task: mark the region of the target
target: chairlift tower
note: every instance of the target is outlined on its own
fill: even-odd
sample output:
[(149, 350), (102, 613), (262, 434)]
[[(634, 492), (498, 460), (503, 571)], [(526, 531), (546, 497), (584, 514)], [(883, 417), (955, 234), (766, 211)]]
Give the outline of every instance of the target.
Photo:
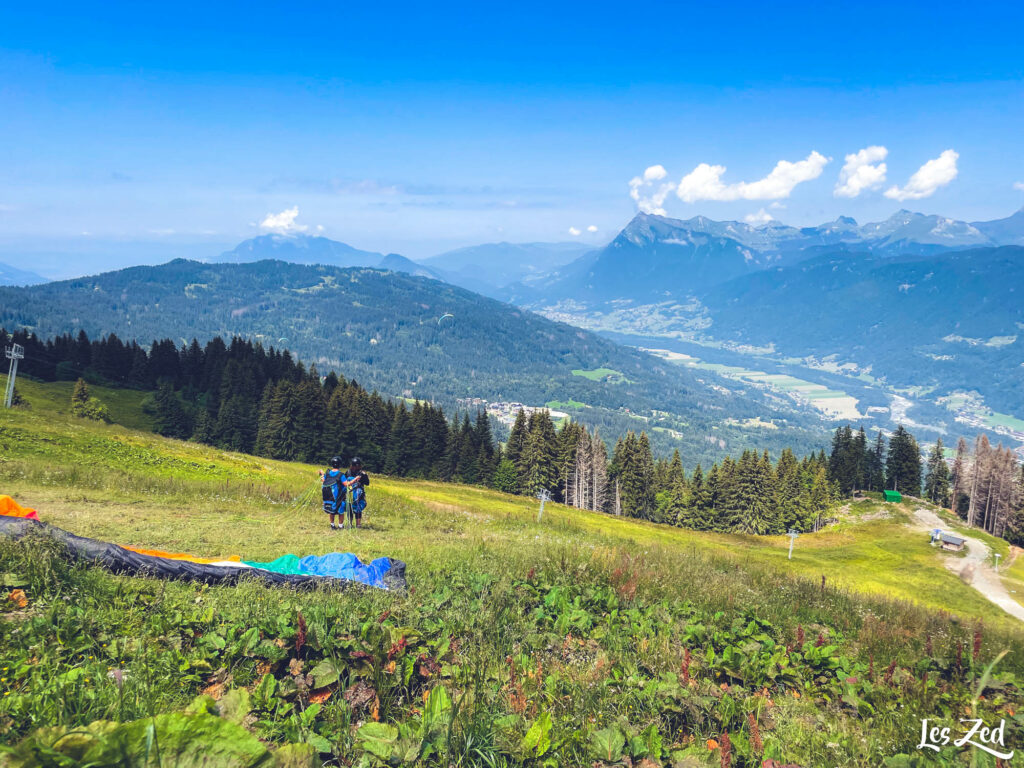
[(537, 496), (540, 502), (540, 504), (537, 521), (539, 524), (541, 521), (544, 509), (545, 503), (552, 498), (550, 492), (546, 489), (541, 489)]
[(5, 349), (5, 357), (10, 360), (7, 384), (5, 394), (4, 407), (8, 408), (12, 407), (13, 397), (18, 364), (18, 361), (24, 358), (24, 349), (22, 345), (16, 343)]

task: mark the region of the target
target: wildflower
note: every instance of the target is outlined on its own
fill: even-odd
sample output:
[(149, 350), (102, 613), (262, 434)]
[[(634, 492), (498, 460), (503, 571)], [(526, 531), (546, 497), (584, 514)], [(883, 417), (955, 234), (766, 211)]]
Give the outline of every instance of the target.
[(797, 646), (802, 648), (804, 641), (804, 630), (801, 623), (801, 625), (798, 625), (797, 636)]
[(874, 663), (873, 652), (870, 656), (869, 670), (868, 674), (868, 678), (870, 682), (874, 682), (875, 672), (874, 667)]
[(706, 742), (707, 749), (710, 751), (713, 751), (719, 748), (719, 744), (716, 740), (712, 739), (708, 739)]
[(731, 742), (728, 733), (726, 732), (722, 733), (721, 745), (721, 768), (731, 768)]
[(112, 679), (120, 691), (123, 686), (124, 676), (124, 671), (121, 669), (115, 669), (108, 672), (108, 677)]
[(689, 685), (690, 681), (691, 650), (686, 647), (682, 667), (682, 680), (684, 685)]
[(819, 633), (819, 634), (815, 643), (815, 647), (821, 647), (825, 644), (825, 639), (823, 633)]
[(306, 623), (303, 615), (300, 610), (297, 614), (297, 625), (296, 648), (296, 655), (300, 654), (302, 649), (306, 642)]
[(893, 660), (887, 669), (884, 677), (884, 681), (886, 684), (890, 684), (896, 667), (896, 662), (897, 661)]
[(979, 624), (974, 633), (973, 644), (973, 661), (977, 662), (981, 650), (982, 642), (982, 634), (981, 625)]
[(763, 744), (761, 738), (757, 721), (753, 713), (748, 713), (748, 720), (750, 728), (750, 743), (752, 748), (756, 754), (760, 754), (763, 750)]

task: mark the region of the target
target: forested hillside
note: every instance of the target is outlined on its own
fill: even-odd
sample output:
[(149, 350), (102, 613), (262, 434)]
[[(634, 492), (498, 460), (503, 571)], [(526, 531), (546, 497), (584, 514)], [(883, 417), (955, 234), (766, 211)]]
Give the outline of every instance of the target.
[[(890, 258), (840, 251), (811, 259), (792, 267), (764, 271), (734, 280), (710, 290), (701, 298), (711, 322), (706, 332), (717, 338), (761, 346), (771, 345), (783, 355), (838, 356), (842, 362), (855, 362), (896, 384), (931, 386), (947, 391), (961, 389), (982, 391), (991, 407), (1015, 412), (1024, 400), (1024, 378), (1021, 367), (1024, 356), (1024, 307), (1019, 298), (1024, 292), (1024, 247), (1010, 246), (947, 253), (928, 257)], [(808, 322), (793, 322), (798, 315)]]
[[(20, 289), (0, 288), (0, 326), (30, 330), (43, 337), (84, 330), (94, 338), (110, 333), (145, 344), (168, 336), (185, 346), (193, 338), (244, 336), (268, 346), (286, 347), (325, 374), (329, 369), (389, 395), (435, 401), (451, 412), (458, 398), (473, 397), (541, 405), (554, 401), (574, 403), (574, 418), (602, 427), (609, 438), (637, 428), (648, 428), (660, 453), (680, 447), (689, 461), (709, 460), (747, 448), (808, 450), (819, 446), (820, 434), (811, 418), (782, 403), (773, 403), (739, 384), (728, 389), (703, 383), (692, 373), (589, 333), (443, 283), (391, 272), (298, 265), (272, 261), (233, 265), (212, 265), (180, 260), (157, 267), (138, 267), (86, 278)], [(778, 428), (760, 433), (726, 425), (725, 419), (755, 418), (774, 419)], [(618, 373), (612, 378), (582, 374), (604, 368)]]

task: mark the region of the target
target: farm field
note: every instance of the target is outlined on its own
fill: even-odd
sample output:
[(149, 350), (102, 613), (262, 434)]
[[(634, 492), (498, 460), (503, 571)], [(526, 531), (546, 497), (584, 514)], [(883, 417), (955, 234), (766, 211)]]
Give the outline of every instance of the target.
[(855, 420), (861, 417), (858, 408), (858, 399), (842, 391), (830, 389), (823, 385), (808, 381), (786, 374), (773, 374), (742, 367), (704, 361), (692, 356), (659, 349), (646, 349), (651, 353), (677, 364), (686, 365), (750, 383), (761, 384), (788, 395), (799, 401), (803, 400), (833, 419), (844, 419)]
[[(406, 595), (366, 590), (296, 592), (249, 583), (225, 588), (124, 577), (69, 562), (41, 543), (0, 543), (0, 573), (26, 593), (25, 606), (11, 605), (0, 619), (4, 695), (0, 695), (0, 744), (19, 745), (0, 765), (47, 752), (66, 730), (36, 732), (40, 724), (89, 729), (92, 757), (145, 748), (147, 721), (172, 751), (175, 731), (201, 728), (232, 754), (221, 765), (385, 765), (626, 765), (718, 765), (727, 742), (733, 766), (759, 765), (764, 758), (799, 765), (882, 765), (896, 754), (913, 755), (923, 712), (937, 716), (970, 705), (969, 681), (1006, 649), (982, 709), (996, 718), (1020, 707), (1012, 673), (1024, 673), (1024, 631), (945, 569), (925, 539), (904, 526), (910, 506), (858, 501), (841, 510), (837, 525), (797, 539), (793, 560), (787, 560), (788, 538), (700, 533), (548, 504), (538, 524), (536, 502), (480, 488), (373, 476), (364, 530), (332, 532), (314, 505), (297, 509), (293, 503), (315, 478), (315, 467), (262, 459), (70, 417), (55, 408), (64, 394), (28, 381), (20, 390), (31, 407), (0, 414), (0, 491), (38, 509), (43, 520), (75, 533), (124, 544), (217, 557), (268, 558), (351, 550), (364, 559), (387, 555), (406, 561), (410, 590)], [(144, 418), (125, 405), (117, 417), (137, 425)]]

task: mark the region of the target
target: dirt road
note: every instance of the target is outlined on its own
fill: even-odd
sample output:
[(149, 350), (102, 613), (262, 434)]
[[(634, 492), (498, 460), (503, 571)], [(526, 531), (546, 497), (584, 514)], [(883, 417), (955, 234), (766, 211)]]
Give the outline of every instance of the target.
[[(1024, 621), (1024, 606), (1017, 602), (1007, 591), (994, 569), (988, 562), (990, 555), (990, 548), (980, 540), (958, 532), (955, 534), (965, 539), (967, 546), (967, 558), (947, 556), (945, 564), (948, 569), (958, 574), (968, 565), (973, 565), (974, 571), (973, 579), (969, 583), (989, 600), (1019, 620)], [(918, 528), (928, 533), (937, 528), (947, 530), (941, 519), (933, 512), (924, 508), (917, 508), (913, 514)]]

